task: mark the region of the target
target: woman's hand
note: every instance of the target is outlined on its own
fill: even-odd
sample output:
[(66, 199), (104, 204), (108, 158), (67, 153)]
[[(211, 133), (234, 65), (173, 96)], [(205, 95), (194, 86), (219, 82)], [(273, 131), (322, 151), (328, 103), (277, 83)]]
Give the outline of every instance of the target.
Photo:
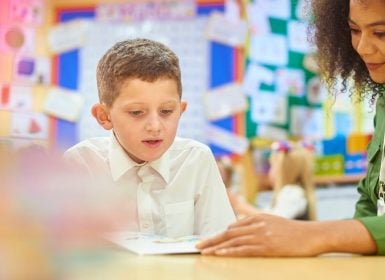
[(322, 243), (322, 234), (312, 234), (316, 228), (312, 226), (313, 222), (290, 220), (276, 216), (265, 214), (260, 214), (242, 219), (229, 226), (227, 230), (220, 234), (202, 241), (196, 247), (201, 250), (201, 255), (234, 256), (265, 256), (272, 257), (295, 256), (313, 256), (321, 253), (318, 249)]

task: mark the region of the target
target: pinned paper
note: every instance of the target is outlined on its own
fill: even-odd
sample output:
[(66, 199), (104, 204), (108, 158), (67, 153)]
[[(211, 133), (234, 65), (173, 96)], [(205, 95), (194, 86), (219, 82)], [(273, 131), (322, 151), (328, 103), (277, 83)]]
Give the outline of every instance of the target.
[(307, 37), (307, 25), (303, 22), (295, 21), (293, 20), (288, 22), (288, 33), (289, 49), (294, 52), (296, 52), (305, 53), (310, 51), (310, 44)]
[(206, 110), (207, 118), (210, 120), (214, 120), (230, 116), (236, 113), (243, 112), (246, 110), (248, 105), (246, 96), (243, 93), (241, 85), (237, 83), (234, 83), (219, 87), (211, 91), (204, 94), (204, 105)]
[(206, 128), (207, 132), (207, 138), (208, 142), (216, 145), (229, 151), (240, 155), (244, 154), (247, 150), (249, 146), (249, 142), (247, 138), (237, 135), (229, 131), (214, 125), (208, 124)]
[(266, 10), (267, 11), (269, 16), (271, 17), (283, 19), (289, 19), (291, 15), (291, 0), (267, 0), (269, 1), (263, 0), (255, 0), (258, 2), (262, 2), (260, 1), (266, 2), (267, 7)]
[(44, 114), (38, 113), (13, 113), (11, 123), (11, 136), (14, 137), (26, 138), (37, 139), (48, 139), (48, 118)]
[(10, 19), (13, 21), (25, 24), (32, 24), (37, 25), (43, 23), (44, 0), (10, 0)]
[(9, 106), (10, 94), (10, 89), (9, 85), (2, 85), (1, 87), (0, 104), (0, 108)]
[(1, 96), (0, 109), (10, 111), (21, 111), (28, 112), (32, 111), (33, 107), (32, 89), (31, 87), (17, 86), (11, 86), (7, 84), (3, 84), (5, 85), (0, 85), (0, 90)]
[(286, 37), (282, 35), (272, 34), (263, 34), (265, 35), (252, 36), (250, 46), (250, 59), (254, 62), (275, 66), (284, 66), (288, 64), (288, 50), (287, 46)]
[(61, 53), (65, 52), (82, 47), (84, 44), (86, 39), (87, 33), (89, 26), (89, 21), (85, 20), (75, 20), (64, 23), (62, 23), (52, 28), (49, 33), (48, 38), (49, 47), (53, 53)]
[[(257, 3), (253, 2), (254, 3), (249, 3), (247, 6), (247, 15), (251, 33), (256, 36), (270, 33), (270, 24), (269, 19), (266, 12), (265, 5), (258, 5)], [(266, 1), (262, 3), (266, 3)]]
[(243, 89), (246, 95), (252, 96), (257, 94), (260, 87), (260, 84), (263, 83), (268, 85), (272, 85), (274, 82), (274, 72), (268, 68), (259, 65), (254, 63), (249, 63), (249, 64), (246, 71), (243, 82)]
[(290, 127), (290, 132), (294, 135), (303, 136), (309, 139), (322, 139), (324, 134), (323, 119), (323, 113), (322, 109), (318, 108), (314, 109), (302, 106), (294, 106), (291, 108)]
[(0, 52), (9, 53), (34, 53), (36, 49), (36, 35), (35, 29), (17, 24), (11, 25), (0, 25)]
[(23, 56), (16, 58), (14, 70), (15, 70), (14, 79), (17, 83), (21, 84), (30, 85), (34, 85), (41, 84), (48, 85), (50, 82), (51, 69), (50, 60), (48, 57), (34, 57)]
[(307, 89), (307, 99), (309, 103), (314, 104), (320, 104), (324, 102), (326, 98), (327, 94), (327, 90), (324, 84), (323, 84), (318, 76), (316, 76), (311, 78), (308, 82)]
[(251, 112), (251, 116), (252, 120), (258, 123), (264, 123), (285, 124), (287, 121), (287, 97), (273, 93), (265, 92), (261, 92), (257, 95), (252, 97)]
[(276, 72), (276, 87), (277, 91), (284, 94), (288, 94), (296, 96), (303, 96), (305, 93), (305, 74), (303, 70), (297, 69), (281, 68), (283, 69), (278, 69)]
[(234, 47), (239, 47), (243, 45), (246, 39), (248, 28), (247, 22), (243, 20), (234, 21), (227, 18), (222, 14), (217, 12), (213, 12), (209, 18), (208, 25), (206, 31), (206, 37), (210, 40), (214, 41)]
[(43, 111), (48, 114), (68, 121), (74, 122), (79, 118), (84, 102), (84, 97), (77, 92), (69, 91), (56, 88), (50, 90), (47, 97), (46, 101), (44, 105)]

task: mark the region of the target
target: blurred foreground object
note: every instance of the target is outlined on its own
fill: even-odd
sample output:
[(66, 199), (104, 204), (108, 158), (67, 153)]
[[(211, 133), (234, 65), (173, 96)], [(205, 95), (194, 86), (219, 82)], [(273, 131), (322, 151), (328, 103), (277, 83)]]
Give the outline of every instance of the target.
[[(90, 181), (76, 171), (76, 167), (66, 165), (57, 154), (47, 152), (41, 148), (31, 147), (17, 151), (7, 151), (0, 148), (0, 280), (28, 280), (63, 279), (59, 276), (65, 273), (64, 259), (79, 252), (103, 251), (105, 245), (100, 240), (101, 233), (115, 230), (111, 217), (116, 217), (120, 206), (123, 202), (109, 190), (103, 188), (102, 178), (98, 184)], [(129, 212), (124, 219), (129, 219)]]

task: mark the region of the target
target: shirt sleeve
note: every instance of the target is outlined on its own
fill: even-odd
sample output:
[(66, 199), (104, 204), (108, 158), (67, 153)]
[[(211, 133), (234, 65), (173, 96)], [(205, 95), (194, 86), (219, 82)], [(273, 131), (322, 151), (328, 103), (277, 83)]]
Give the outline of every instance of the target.
[(204, 185), (200, 186), (201, 190), (198, 198), (195, 203), (195, 218), (194, 233), (203, 236), (209, 236), (223, 231), (232, 223), (236, 221), (235, 215), (228, 198), (226, 189), (222, 180), (214, 158), (211, 152), (207, 152), (202, 157), (201, 161), (206, 163), (202, 165), (202, 176), (206, 176)]
[[(385, 216), (377, 216), (377, 204), (376, 206), (377, 199), (376, 192), (378, 185), (379, 171), (380, 169), (382, 144), (384, 136), (384, 123), (385, 121), (383, 113), (383, 108), (381, 108), (375, 112), (377, 112), (374, 121), (375, 131), (371, 141), (368, 146), (367, 152), (368, 166), (367, 172), (365, 178), (360, 181), (358, 185), (358, 191), (360, 196), (356, 204), (354, 218), (360, 221), (368, 230), (375, 241), (377, 246), (377, 255), (385, 255)], [(383, 114), (380, 116), (377, 114)]]
[(366, 217), (358, 218), (359, 222), (360, 220), (368, 230), (374, 239), (376, 243), (377, 247), (377, 254), (380, 255), (385, 255), (385, 216), (372, 216), (370, 217)]
[(371, 199), (368, 194), (365, 190), (365, 186), (367, 179), (365, 178), (359, 183), (358, 190), (361, 195), (359, 199), (356, 204), (356, 209), (354, 217), (360, 221), (368, 230), (375, 241), (377, 246), (377, 255), (385, 255), (385, 216), (376, 216), (376, 209)]

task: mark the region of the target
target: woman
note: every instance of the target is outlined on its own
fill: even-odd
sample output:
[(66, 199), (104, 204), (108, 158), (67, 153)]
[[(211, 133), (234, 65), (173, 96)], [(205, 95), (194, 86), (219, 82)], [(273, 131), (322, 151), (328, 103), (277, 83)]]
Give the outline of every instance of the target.
[(354, 89), (362, 99), (368, 95), (376, 105), (375, 129), (372, 141), (368, 146), (368, 170), (366, 176), (358, 185), (360, 197), (356, 205), (355, 218), (350, 220), (317, 222), (295, 221), (262, 214), (244, 219), (233, 224), (223, 233), (203, 241), (197, 245), (203, 255), (234, 256), (313, 256), (329, 252), (346, 252), (362, 254), (374, 254), (385, 255), (385, 241), (384, 190), (379, 181), (385, 177), (385, 166), (381, 168), (384, 172), (380, 172), (385, 130), (385, 99), (384, 95), (385, 73), (385, 0), (313, 0), (312, 5), (314, 16), (314, 37), (318, 50), (320, 69), (327, 84), (333, 88), (337, 79), (342, 79), (344, 85), (353, 78)]

